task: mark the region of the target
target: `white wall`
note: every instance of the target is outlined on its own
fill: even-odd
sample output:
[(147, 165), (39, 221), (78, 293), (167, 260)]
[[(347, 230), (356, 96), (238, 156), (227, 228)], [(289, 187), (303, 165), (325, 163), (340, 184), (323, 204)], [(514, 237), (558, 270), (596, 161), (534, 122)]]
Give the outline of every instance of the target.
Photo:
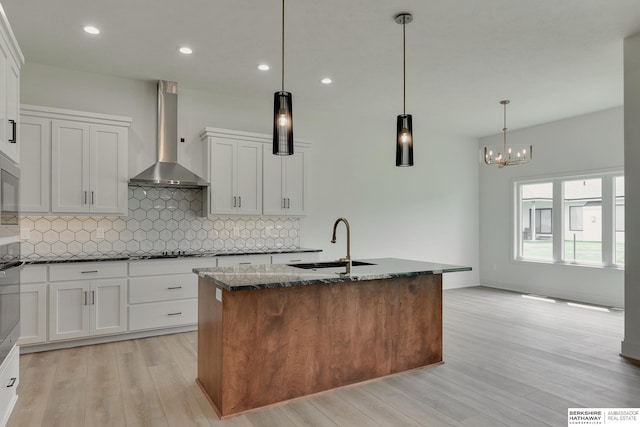
[[(502, 168), (482, 166), (480, 172), (480, 282), (485, 285), (518, 291), (620, 307), (624, 305), (624, 272), (620, 270), (600, 268), (513, 261), (511, 245), (512, 237), (512, 187), (514, 179), (560, 175), (610, 168), (622, 168), (624, 161), (623, 108), (620, 107), (511, 132), (507, 134), (507, 143), (533, 145), (534, 160), (528, 164)], [(479, 142), (478, 156), (484, 145), (498, 145), (502, 143), (502, 134), (483, 138)]]
[(621, 350), (623, 355), (640, 360), (640, 119), (640, 59), (640, 34), (627, 38), (624, 42), (624, 95), (625, 101), (624, 124), (624, 131), (625, 147), (624, 151), (625, 167), (625, 230), (626, 234), (625, 255), (626, 260), (625, 281), (625, 335)]
[[(312, 142), (309, 176), (310, 214), (302, 220), (301, 246), (324, 249), (323, 258), (334, 259), (345, 255), (345, 236), (343, 228), (339, 232), (336, 246), (329, 243), (333, 223), (338, 216), (346, 216), (352, 227), (352, 254), (353, 258), (400, 257), (470, 266), (474, 271), (445, 275), (445, 287), (478, 285), (478, 161), (475, 149), (477, 139), (428, 132), (428, 119), (415, 119), (415, 166), (411, 168), (395, 168), (395, 115), (382, 122), (367, 116), (368, 106), (348, 116), (325, 111), (327, 106), (312, 110), (298, 102), (295, 117), (295, 136)], [(155, 161), (156, 113), (155, 81), (138, 81), (26, 63), (22, 72), (21, 93), (22, 103), (89, 111), (132, 117), (129, 152), (129, 171), (131, 177)], [(179, 86), (179, 135), (187, 140), (179, 146), (178, 160), (198, 174), (203, 172), (202, 148), (198, 133), (206, 126), (264, 133), (270, 133), (272, 94), (251, 100), (185, 89)]]

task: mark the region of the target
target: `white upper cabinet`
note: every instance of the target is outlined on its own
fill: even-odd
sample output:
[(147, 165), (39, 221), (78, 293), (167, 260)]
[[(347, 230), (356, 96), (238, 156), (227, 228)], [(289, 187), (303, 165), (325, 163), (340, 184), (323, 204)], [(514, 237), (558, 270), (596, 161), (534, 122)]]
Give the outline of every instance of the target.
[(294, 154), (290, 156), (276, 156), (271, 154), (271, 146), (264, 147), (263, 211), (264, 215), (289, 215), (293, 216), (306, 214), (306, 174), (305, 167), (308, 157), (308, 152), (305, 146), (297, 143), (294, 148)]
[(21, 168), (20, 197), (21, 212), (45, 213), (50, 211), (51, 150), (51, 119), (22, 115), (20, 125), (21, 142), (20, 147), (22, 162)]
[(262, 210), (262, 150), (263, 144), (250, 136), (252, 135), (239, 132), (234, 134), (223, 134), (212, 128), (208, 128), (200, 135), (206, 142), (206, 163), (207, 178), (210, 183), (210, 214), (260, 215)]
[(308, 143), (296, 142), (294, 156), (273, 156), (271, 147), (272, 136), (268, 135), (206, 127), (200, 137), (206, 143), (205, 168), (210, 186), (210, 214), (261, 215), (306, 215), (306, 173), (305, 166), (308, 156)]
[(24, 58), (4, 13), (0, 5), (0, 150), (18, 164), (20, 158), (19, 115), (18, 115), (20, 99), (20, 71)]
[(23, 212), (83, 213), (117, 215), (127, 215), (128, 159), (128, 127), (131, 122), (130, 118), (24, 105), (21, 110), (22, 161), (22, 195), (21, 208)]

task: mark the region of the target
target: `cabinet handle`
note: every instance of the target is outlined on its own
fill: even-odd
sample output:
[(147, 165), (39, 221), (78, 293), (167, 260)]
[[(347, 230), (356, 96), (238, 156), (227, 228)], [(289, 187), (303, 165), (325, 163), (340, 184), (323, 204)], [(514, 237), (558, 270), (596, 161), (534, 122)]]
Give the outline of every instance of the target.
[(236, 196), (232, 197), (234, 198), (233, 206), (234, 208), (237, 207), (237, 198)]
[(171, 316), (182, 315), (182, 312), (176, 312), (172, 313), (168, 313), (168, 316)]
[(8, 386), (7, 384), (7, 388), (9, 388), (13, 387), (17, 379), (17, 377), (12, 377), (10, 380)]
[(288, 262), (300, 262), (303, 260), (299, 259), (293, 259)]
[(91, 204), (94, 205), (94, 191), (91, 191)]
[(174, 287), (169, 287), (166, 289), (170, 290), (173, 290), (182, 289), (182, 286), (176, 286)]
[(92, 295), (92, 301), (91, 305), (95, 305), (95, 290), (93, 290), (91, 291)]
[(92, 270), (90, 271), (82, 271), (81, 274), (87, 274), (94, 273), (98, 273), (98, 270)]
[(87, 302), (87, 296), (88, 292), (86, 291), (82, 292), (84, 293), (84, 304), (85, 306), (88, 305)]
[(239, 262), (238, 265), (251, 265), (251, 262)]
[(15, 143), (14, 144), (17, 142), (16, 139), (17, 135), (16, 134), (17, 130), (16, 126), (16, 122), (15, 120), (9, 119), (10, 124), (11, 122), (12, 128), (12, 133), (13, 137), (7, 142), (11, 143)]
[(238, 207), (241, 207), (241, 196), (238, 196), (239, 203)]
[(287, 209), (291, 208), (290, 207), (290, 198), (285, 199), (287, 200)]
[(283, 198), (282, 200), (283, 204), (282, 202), (282, 208), (285, 209), (286, 207), (286, 198)]
[(86, 206), (87, 202), (87, 191), (84, 191), (84, 203)]

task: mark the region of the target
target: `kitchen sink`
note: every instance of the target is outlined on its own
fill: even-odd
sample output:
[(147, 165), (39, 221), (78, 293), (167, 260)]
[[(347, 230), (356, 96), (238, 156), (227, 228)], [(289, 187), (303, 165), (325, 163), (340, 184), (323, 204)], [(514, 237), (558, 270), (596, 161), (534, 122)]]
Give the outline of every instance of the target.
[[(345, 267), (347, 263), (340, 261), (330, 261), (328, 262), (307, 263), (291, 264), (286, 264), (289, 266), (304, 269), (317, 269), (328, 268)], [(374, 265), (376, 264), (360, 261), (352, 261), (352, 267), (359, 266)]]

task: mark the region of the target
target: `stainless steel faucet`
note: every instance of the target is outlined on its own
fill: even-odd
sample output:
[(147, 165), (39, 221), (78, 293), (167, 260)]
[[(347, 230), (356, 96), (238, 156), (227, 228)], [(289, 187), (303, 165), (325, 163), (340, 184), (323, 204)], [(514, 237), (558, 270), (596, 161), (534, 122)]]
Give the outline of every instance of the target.
[(350, 274), (350, 271), (352, 266), (352, 262), (350, 254), (350, 226), (348, 221), (343, 217), (339, 217), (335, 222), (333, 228), (333, 233), (331, 243), (336, 243), (336, 230), (339, 223), (342, 222), (345, 224), (347, 233), (347, 254), (345, 258), (340, 258), (339, 261), (346, 263), (346, 274)]

